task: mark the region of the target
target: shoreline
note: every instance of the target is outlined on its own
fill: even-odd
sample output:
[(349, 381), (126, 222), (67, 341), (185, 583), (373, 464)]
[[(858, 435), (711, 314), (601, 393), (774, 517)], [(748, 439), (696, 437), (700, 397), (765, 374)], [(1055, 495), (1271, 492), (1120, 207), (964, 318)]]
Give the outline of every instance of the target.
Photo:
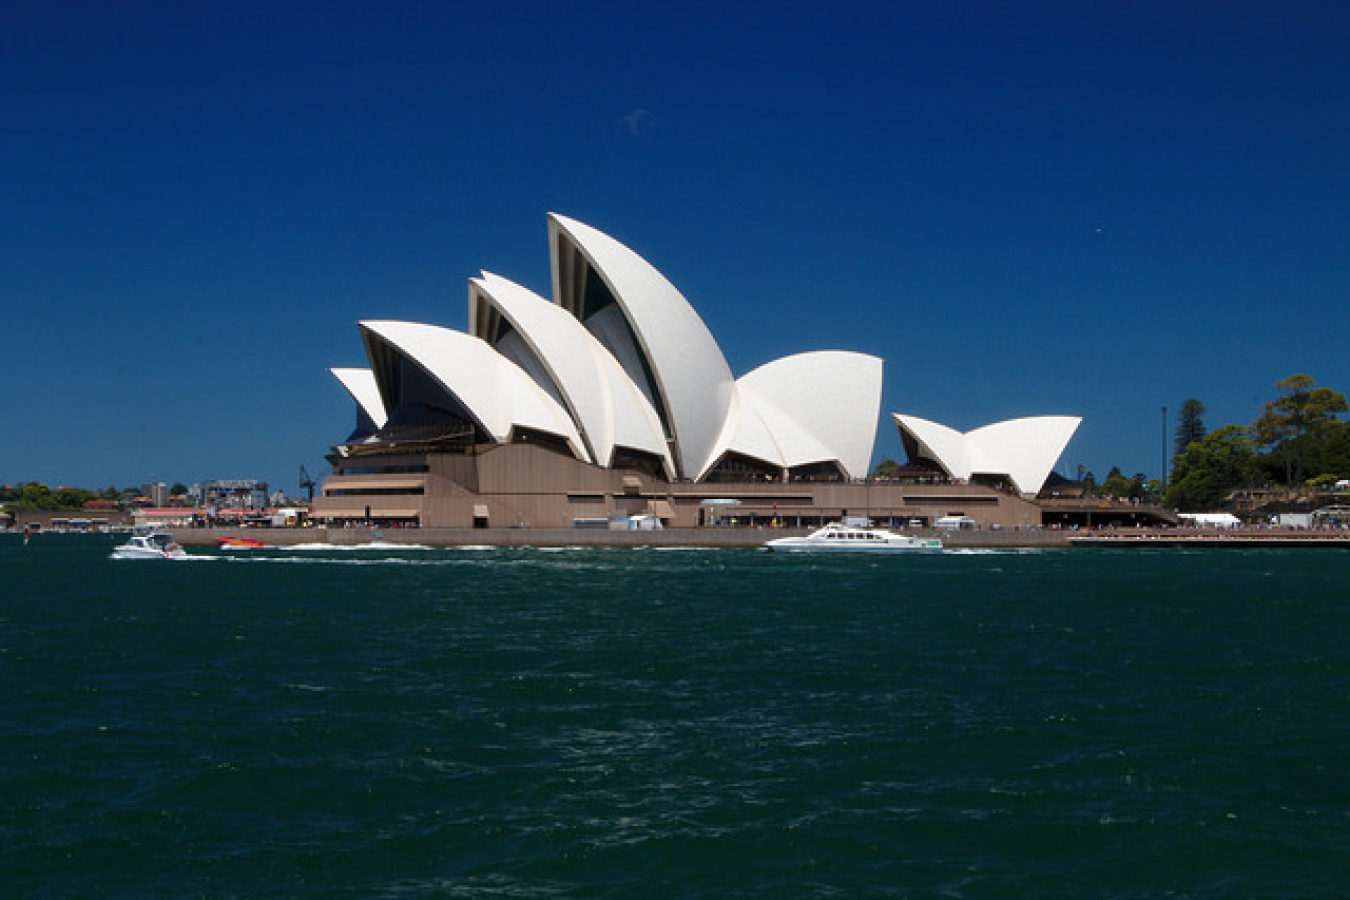
[[(510, 529), (437, 528), (407, 529), (302, 527), (298, 528), (167, 528), (162, 529), (183, 547), (215, 547), (222, 538), (248, 538), (276, 548), (316, 543), (352, 547), (375, 543), (442, 548), (466, 547), (759, 548), (773, 538), (810, 534), (814, 528), (717, 527), (671, 528), (653, 531), (614, 531), (603, 529)], [(1350, 549), (1350, 529), (1315, 531), (1291, 531), (1269, 528), (1203, 529), (1157, 529), (1135, 528), (1080, 530), (1037, 529), (941, 531), (929, 528), (902, 530), (917, 537), (939, 537), (947, 549), (1138, 549), (1185, 548)], [(40, 537), (75, 534), (126, 534), (119, 532), (42, 531)]]
[(1350, 535), (1344, 531), (1283, 533), (1258, 529), (1234, 529), (1229, 532), (1209, 532), (1197, 534), (1158, 532), (1142, 534), (1123, 534), (1103, 533), (1071, 537), (1070, 546), (1085, 547), (1137, 548), (1142, 547), (1270, 548), (1350, 548)]
[[(277, 547), (313, 543), (353, 546), (375, 542), (440, 547), (490, 546), (495, 547), (635, 547), (756, 548), (773, 538), (811, 533), (812, 528), (671, 528), (655, 531), (614, 531), (602, 529), (446, 528), (400, 529), (315, 527), (311, 528), (185, 528), (167, 529), (182, 546), (215, 546), (219, 538), (252, 538)], [(1052, 529), (939, 531), (919, 528), (911, 533), (923, 537), (940, 537), (947, 548), (1003, 548), (1007, 549), (1215, 547), (1234, 548), (1350, 548), (1350, 531), (1286, 532), (1263, 528), (1246, 529), (1103, 529), (1090, 532)]]
[[(199, 528), (165, 529), (183, 546), (215, 546), (219, 538), (248, 538), (283, 547), (316, 542), (347, 546), (376, 542), (443, 547), (483, 546), (504, 547), (636, 547), (760, 548), (766, 541), (779, 537), (810, 534), (815, 528), (754, 528), (734, 527), (672, 528), (650, 531), (622, 531), (602, 529), (488, 528), (432, 528), (402, 529), (313, 527), (309, 528)], [(1004, 548), (1067, 547), (1069, 531), (988, 531), (938, 532), (929, 528), (912, 532), (920, 536), (939, 536), (947, 547), (1000, 547)]]

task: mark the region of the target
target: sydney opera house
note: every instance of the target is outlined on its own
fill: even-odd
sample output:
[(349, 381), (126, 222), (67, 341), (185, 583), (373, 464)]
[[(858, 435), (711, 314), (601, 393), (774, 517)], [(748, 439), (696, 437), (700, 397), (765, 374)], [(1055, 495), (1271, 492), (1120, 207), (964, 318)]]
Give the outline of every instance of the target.
[(375, 320), (358, 323), (369, 367), (331, 370), (356, 403), (356, 428), (328, 457), (334, 467), (312, 509), (320, 520), (446, 527), (598, 527), (618, 519), (658, 521), (669, 527), (721, 524), (809, 524), (857, 515), (894, 524), (927, 524), (947, 515), (1008, 527), (1041, 523), (1035, 499), (1079, 423), (1075, 417), (1049, 416), (1006, 421), (965, 433), (914, 416), (894, 415), (909, 461), (887, 480), (867, 479), (881, 407), (883, 360), (857, 352), (826, 350), (786, 356), (736, 377), (704, 322), (678, 290), (642, 257), (601, 231), (557, 214), (547, 217), (553, 299), (491, 273), (468, 280), (468, 332), (417, 322)]

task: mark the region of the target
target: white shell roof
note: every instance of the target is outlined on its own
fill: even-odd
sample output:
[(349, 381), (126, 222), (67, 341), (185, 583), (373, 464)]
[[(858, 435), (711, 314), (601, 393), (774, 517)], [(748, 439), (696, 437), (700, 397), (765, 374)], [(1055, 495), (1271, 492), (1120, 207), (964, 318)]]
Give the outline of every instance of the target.
[(918, 441), (926, 456), (939, 464), (953, 478), (968, 479), (973, 475), (1007, 475), (1021, 493), (1036, 493), (1041, 489), (1057, 461), (1081, 422), (1081, 417), (1063, 416), (1043, 416), (1014, 419), (991, 424), (963, 434), (943, 425), (916, 417), (892, 414), (897, 426)]
[(950, 427), (918, 417), (892, 414), (893, 418), (903, 435), (907, 433), (917, 441), (922, 455), (941, 466), (948, 476), (957, 479), (968, 479), (971, 474), (967, 458), (964, 434)]
[(786, 468), (812, 462), (837, 461), (837, 454), (824, 443), (808, 432), (786, 411), (750, 386), (738, 385), (736, 403), (726, 431), (724, 452), (734, 452)]
[[(478, 338), (449, 329), (425, 324), (399, 321), (362, 321), (359, 327), (390, 345), (425, 371), (462, 404), (496, 441), (509, 442), (515, 428), (524, 427), (560, 436), (567, 441), (578, 458), (591, 461), (583, 441), (568, 413), (521, 369)], [(388, 389), (382, 395), (393, 396)]]
[(611, 462), (616, 445), (646, 452), (663, 458), (668, 476), (675, 472), (657, 413), (615, 359), (579, 321), (558, 306), (510, 280), (485, 272), (481, 278), (470, 280), (470, 309), (475, 309), (475, 298), (481, 298), (499, 311), (547, 370), (547, 374), (563, 397), (594, 459), (605, 465)]
[(743, 376), (737, 383), (743, 399), (753, 397), (782, 452), (783, 464), (790, 467), (816, 462), (837, 461), (850, 477), (861, 478), (867, 474), (880, 410), (883, 363), (879, 358), (865, 354), (842, 351), (819, 351), (788, 356), (768, 363)]
[(678, 448), (678, 463), (685, 478), (704, 472), (720, 453), (718, 442), (734, 401), (735, 385), (727, 363), (706, 325), (685, 298), (663, 275), (629, 248), (594, 228), (556, 214), (549, 214), (549, 224), (556, 297), (560, 297), (558, 255), (564, 234), (600, 274), (627, 318), (647, 360), (667, 412), (669, 428)]
[(388, 419), (373, 371), (367, 368), (330, 368), (330, 372), (334, 375), (348, 392), (364, 413), (375, 425), (377, 429), (383, 426)]
[(696, 480), (702, 480), (727, 452), (734, 452), (779, 467), (784, 466), (782, 451), (770, 427), (765, 421), (765, 412), (772, 418), (774, 411), (767, 409), (769, 405), (765, 400), (761, 409), (762, 398), (737, 386), (731, 406), (716, 445), (717, 451), (700, 472), (696, 473)]
[[(1038, 493), (1081, 422), (1081, 417), (1067, 416), (1039, 416), (1008, 420), (981, 427), (969, 433), (968, 439), (974, 447), (992, 455), (996, 454), (998, 460), (1020, 490), (1026, 493)], [(1001, 474), (998, 468), (991, 473)]]

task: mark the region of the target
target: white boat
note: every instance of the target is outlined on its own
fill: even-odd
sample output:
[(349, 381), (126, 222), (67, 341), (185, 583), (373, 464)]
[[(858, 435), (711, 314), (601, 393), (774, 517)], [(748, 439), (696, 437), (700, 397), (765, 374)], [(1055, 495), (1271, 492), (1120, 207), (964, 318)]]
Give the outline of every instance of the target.
[(766, 542), (765, 547), (771, 551), (784, 552), (856, 552), (879, 553), (903, 552), (920, 553), (940, 553), (944, 549), (941, 540), (934, 538), (922, 538), (890, 532), (883, 529), (860, 528), (836, 523), (831, 523), (806, 536), (783, 537)]
[(167, 534), (160, 532), (133, 534), (126, 543), (115, 547), (110, 558), (117, 559), (157, 559), (182, 558), (187, 556), (186, 552)]

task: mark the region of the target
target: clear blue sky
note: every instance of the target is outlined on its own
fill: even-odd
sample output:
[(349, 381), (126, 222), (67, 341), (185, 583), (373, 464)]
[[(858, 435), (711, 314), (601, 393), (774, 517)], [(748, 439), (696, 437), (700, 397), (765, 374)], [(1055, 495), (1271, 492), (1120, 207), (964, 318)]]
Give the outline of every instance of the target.
[(836, 347), (875, 353), (887, 362), (875, 458), (904, 456), (887, 413), (905, 411), (967, 429), (1005, 418), (1061, 412), (1085, 417), (1059, 468), (1161, 472), (1161, 407), (1201, 398), (1209, 426), (1252, 420), (1278, 379), (1299, 371), (1346, 393), (1350, 379), (1350, 2), (591, 3), (581, 2), (66, 2), (9, 0), (0, 9), (0, 481), (99, 486), (254, 476), (294, 492), (298, 465), (324, 472), (323, 454), (354, 424), (353, 405), (326, 367), (365, 364), (356, 321), (395, 317), (465, 328), (467, 279), (485, 268), (550, 294), (545, 213), (557, 210), (612, 234), (658, 267), (702, 314), (738, 375), (785, 353)]

